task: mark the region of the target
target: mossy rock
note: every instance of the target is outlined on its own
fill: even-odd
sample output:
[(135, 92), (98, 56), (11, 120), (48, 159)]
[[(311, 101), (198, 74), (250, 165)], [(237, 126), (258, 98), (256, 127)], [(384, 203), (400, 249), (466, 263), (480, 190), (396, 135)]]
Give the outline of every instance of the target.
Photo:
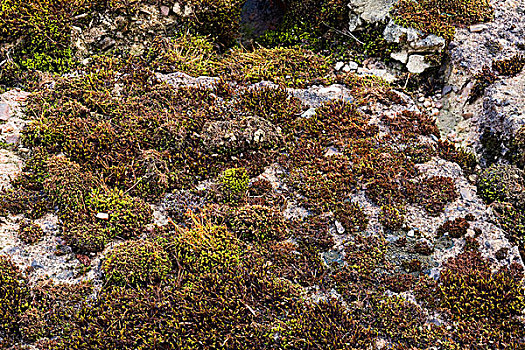
[(491, 203), (495, 201), (509, 202), (515, 205), (516, 207), (521, 208), (525, 205), (525, 197), (523, 190), (525, 187), (525, 175), (523, 171), (512, 165), (505, 165), (493, 165), (481, 172), (478, 177), (477, 181), (478, 193), (487, 203)]

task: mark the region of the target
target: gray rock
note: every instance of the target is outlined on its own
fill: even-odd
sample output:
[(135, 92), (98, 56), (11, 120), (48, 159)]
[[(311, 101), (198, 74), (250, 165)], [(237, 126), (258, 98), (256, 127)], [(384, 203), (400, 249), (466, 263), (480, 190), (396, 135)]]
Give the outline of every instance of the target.
[(393, 4), (397, 2), (397, 0), (350, 0), (349, 6), (351, 13), (349, 28), (350, 31), (354, 31), (360, 26), (365, 23), (374, 23), (385, 20)]

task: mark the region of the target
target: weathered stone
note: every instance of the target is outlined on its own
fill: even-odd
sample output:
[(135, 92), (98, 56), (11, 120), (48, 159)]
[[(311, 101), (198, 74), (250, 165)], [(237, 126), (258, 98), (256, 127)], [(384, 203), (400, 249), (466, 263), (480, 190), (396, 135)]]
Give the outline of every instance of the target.
[(408, 52), (406, 51), (403, 51), (399, 52), (392, 52), (390, 56), (393, 59), (399, 61), (404, 64), (406, 64), (408, 61)]
[(348, 6), (350, 8), (351, 14), (349, 26), (349, 31), (354, 31), (360, 26), (365, 23), (374, 23), (385, 20), (392, 6), (398, 0), (351, 0)]
[(411, 55), (408, 60), (407, 64), (407, 68), (409, 72), (417, 74), (423, 73), (425, 70), (431, 67), (431, 65), (426, 62), (425, 61), (425, 56), (421, 55)]

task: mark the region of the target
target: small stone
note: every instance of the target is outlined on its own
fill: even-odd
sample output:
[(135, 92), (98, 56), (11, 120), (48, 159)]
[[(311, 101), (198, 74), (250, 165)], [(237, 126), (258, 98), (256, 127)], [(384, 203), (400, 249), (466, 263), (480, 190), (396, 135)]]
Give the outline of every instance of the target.
[(404, 64), (406, 64), (408, 61), (408, 52), (404, 51), (400, 51), (402, 52), (394, 52), (390, 54), (391, 58), (395, 60), (399, 61)]
[(415, 235), (415, 234), (414, 230), (410, 230), (407, 234), (408, 237), (414, 237)]
[(406, 66), (409, 72), (411, 73), (418, 74), (422, 73), (427, 69), (431, 67), (428, 63), (425, 62), (425, 56), (421, 55), (411, 55), (408, 60), (407, 66)]
[(334, 69), (338, 71), (342, 69), (345, 64), (343, 63), (345, 62), (337, 62), (335, 65)]
[(461, 188), (460, 191), (461, 196), (463, 199), (464, 200), (468, 202), (472, 202), (474, 199), (472, 192), (469, 189), (465, 188)]
[(345, 228), (344, 227), (340, 222), (336, 220), (335, 223), (336, 229), (338, 233), (339, 234), (343, 234), (345, 232)]
[(168, 6), (162, 5), (161, 7), (160, 5), (160, 10), (162, 15), (164, 16), (168, 16), (170, 11), (170, 8)]
[(109, 214), (107, 213), (97, 213), (96, 216), (96, 218), (103, 220), (109, 220)]
[(10, 108), (8, 104), (4, 103), (0, 103), (0, 121), (7, 121), (10, 119), (11, 115)]
[(470, 112), (466, 112), (464, 113), (463, 114), (463, 118), (465, 119), (469, 119), (473, 117), (474, 115), (474, 113)]
[(8, 144), (13, 145), (17, 145), (19, 143), (20, 139), (20, 135), (18, 134), (11, 134), (13, 135), (9, 135), (5, 138), (5, 142)]
[(425, 100), (423, 104), (424, 107), (427, 108), (431, 107), (432, 104), (431, 103), (429, 100)]
[(488, 28), (487, 25), (483, 24), (474, 24), (476, 25), (471, 25), (469, 29), (470, 29), (470, 32), (474, 33), (483, 31)]
[(352, 61), (351, 61), (343, 67), (343, 71), (347, 73), (351, 71), (356, 71), (359, 67), (359, 66), (356, 62)]

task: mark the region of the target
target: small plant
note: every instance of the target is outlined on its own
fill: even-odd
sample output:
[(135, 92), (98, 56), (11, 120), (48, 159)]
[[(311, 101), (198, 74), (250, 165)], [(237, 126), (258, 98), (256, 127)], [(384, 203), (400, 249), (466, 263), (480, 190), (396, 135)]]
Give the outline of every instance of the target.
[(405, 222), (406, 209), (401, 206), (390, 205), (386, 205), (381, 207), (381, 212), (379, 216), (379, 222), (386, 228), (390, 230), (395, 231), (400, 230), (403, 226)]
[(33, 244), (37, 242), (44, 236), (44, 232), (40, 226), (36, 224), (27, 221), (20, 223), (20, 227), (18, 232), (18, 236), (24, 243), (29, 244)]
[(29, 297), (29, 291), (25, 280), (22, 276), (20, 271), (8, 257), (4, 256), (0, 256), (0, 344), (6, 343), (10, 344), (18, 328), (18, 319), (20, 314), (28, 307)]
[(493, 18), (493, 10), (488, 0), (461, 0), (457, 1), (453, 0), (402, 0), (394, 5), (393, 9), (394, 19), (397, 23), (404, 26), (416, 28), (425, 32), (441, 36), (448, 41), (452, 40), (455, 34), (455, 26), (467, 25), (487, 21)]
[(446, 233), (448, 233), (449, 237), (454, 238), (460, 238), (464, 236), (471, 225), (468, 222), (465, 218), (457, 218), (451, 221), (447, 221), (438, 228), (437, 233), (440, 237)]
[(128, 241), (118, 246), (112, 251), (104, 262), (102, 268), (104, 271), (108, 282), (115, 285), (131, 286), (156, 284), (164, 280), (171, 269), (171, 263), (166, 252), (156, 243), (148, 241)]
[(242, 199), (245, 195), (248, 188), (249, 178), (245, 168), (233, 168), (225, 170), (219, 177), (220, 189), (222, 195), (226, 201), (231, 202), (237, 202)]
[(518, 53), (511, 57), (511, 58), (493, 61), (492, 66), (493, 70), (497, 71), (499, 74), (507, 76), (516, 76), (522, 71), (525, 66), (525, 56)]

